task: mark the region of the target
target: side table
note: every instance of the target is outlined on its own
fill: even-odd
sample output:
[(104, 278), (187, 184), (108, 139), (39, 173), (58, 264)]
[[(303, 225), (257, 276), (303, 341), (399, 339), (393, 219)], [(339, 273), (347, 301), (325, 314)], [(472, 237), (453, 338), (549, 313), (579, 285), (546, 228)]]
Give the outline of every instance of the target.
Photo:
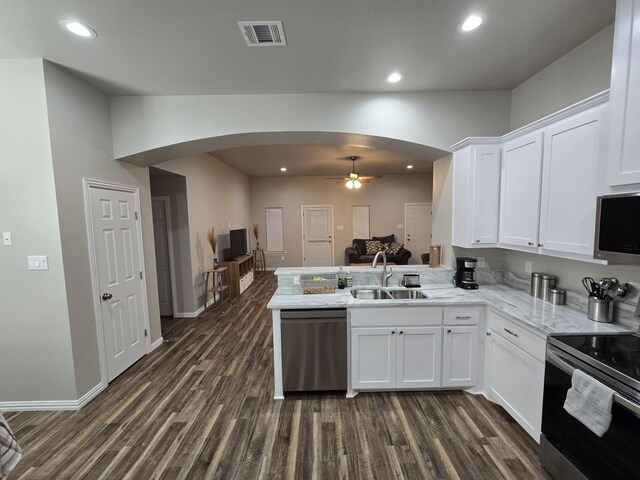
[[(213, 274), (213, 282), (211, 291), (213, 292), (213, 305), (223, 304), (225, 300), (225, 290), (227, 294), (229, 305), (231, 305), (231, 296), (229, 290), (229, 284), (230, 286), (228, 271), (228, 267), (219, 267), (218, 269), (205, 270), (205, 311), (208, 306), (208, 297), (209, 287), (208, 287), (210, 275)], [(216, 302), (216, 293), (220, 293), (220, 300)], [(225, 283), (222, 282), (223, 275), (225, 278)]]

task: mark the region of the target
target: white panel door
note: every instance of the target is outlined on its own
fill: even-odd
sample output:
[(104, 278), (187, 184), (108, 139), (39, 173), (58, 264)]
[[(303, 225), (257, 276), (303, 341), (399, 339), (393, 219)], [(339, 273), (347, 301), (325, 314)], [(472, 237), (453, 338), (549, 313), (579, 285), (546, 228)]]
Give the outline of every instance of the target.
[(500, 188), (501, 146), (478, 146), (472, 148), (472, 174), (471, 183), (473, 191), (472, 195), (471, 240), (473, 245), (490, 244), (496, 244), (498, 240)]
[(366, 239), (370, 238), (370, 209), (369, 205), (354, 205), (352, 208), (352, 219), (353, 227), (352, 238), (357, 239)]
[(506, 143), (503, 148), (502, 176), (501, 183), (500, 231), (500, 243), (526, 247), (537, 247), (539, 226), (542, 164), (542, 132), (536, 132)]
[(140, 254), (138, 242), (139, 223), (136, 219), (135, 206), (135, 198), (133, 193), (92, 187), (90, 191), (90, 202), (97, 271), (101, 298), (101, 309), (106, 357), (108, 382), (112, 380), (146, 354), (142, 287)]
[(444, 326), (443, 353), (443, 379), (442, 383), (443, 387), (467, 387), (476, 385), (478, 380), (478, 368), (479, 334), (478, 326)]
[(490, 358), (488, 363), (489, 369), (489, 387), (490, 395), (511, 414), (514, 419), (539, 443), (542, 413), (544, 373), (544, 364), (518, 348), (494, 332), (490, 330), (491, 338)]
[(333, 266), (333, 261), (332, 235), (333, 229), (333, 211), (331, 206), (304, 206), (303, 211), (303, 266)]
[(396, 381), (396, 329), (392, 327), (384, 327), (380, 328), (353, 328), (351, 333), (352, 379), (352, 386), (353, 390), (364, 389), (370, 390), (377, 389), (389, 389), (395, 387)]
[(597, 183), (597, 172), (599, 157), (600, 122), (602, 107), (598, 107), (570, 118), (550, 127), (545, 131), (544, 146), (540, 236), (539, 246), (546, 250), (589, 255), (593, 254), (596, 211)]
[(442, 327), (397, 327), (397, 334), (396, 388), (432, 388), (441, 387)]
[(431, 214), (432, 208), (431, 204), (405, 204), (405, 248), (412, 252), (411, 263), (419, 263), (422, 253), (428, 253), (431, 243)]
[(160, 314), (163, 316), (172, 316), (173, 312), (171, 282), (171, 267), (168, 237), (170, 233), (168, 230), (167, 216), (165, 208), (165, 202), (162, 200), (152, 200), (152, 206), (155, 248)]

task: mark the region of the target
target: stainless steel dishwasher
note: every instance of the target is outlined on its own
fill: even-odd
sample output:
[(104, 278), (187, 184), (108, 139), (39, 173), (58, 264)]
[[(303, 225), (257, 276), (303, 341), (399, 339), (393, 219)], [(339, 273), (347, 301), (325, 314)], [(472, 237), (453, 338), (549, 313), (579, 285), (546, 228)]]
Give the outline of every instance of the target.
[(314, 309), (312, 310), (281, 310), (281, 323), (283, 387), (284, 392), (310, 391), (347, 390), (347, 316), (346, 309)]

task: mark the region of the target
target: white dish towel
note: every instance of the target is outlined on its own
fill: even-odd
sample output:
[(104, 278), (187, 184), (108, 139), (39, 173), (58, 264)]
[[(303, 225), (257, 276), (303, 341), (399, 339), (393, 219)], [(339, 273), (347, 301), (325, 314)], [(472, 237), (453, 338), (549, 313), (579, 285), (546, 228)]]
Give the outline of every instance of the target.
[(564, 405), (564, 409), (594, 433), (600, 437), (604, 435), (610, 426), (612, 418), (611, 412), (614, 398), (615, 391), (578, 369), (575, 369), (572, 376), (572, 386), (568, 391)]

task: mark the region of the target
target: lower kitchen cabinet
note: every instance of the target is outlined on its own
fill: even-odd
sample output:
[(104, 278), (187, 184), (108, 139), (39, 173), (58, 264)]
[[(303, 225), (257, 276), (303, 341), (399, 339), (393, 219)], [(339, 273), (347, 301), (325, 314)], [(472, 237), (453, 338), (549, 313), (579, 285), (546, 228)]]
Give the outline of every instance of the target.
[(441, 385), (440, 365), (441, 366), (442, 327), (401, 327), (363, 328), (353, 328), (351, 336), (352, 386), (354, 390), (436, 388)]
[(479, 334), (479, 326), (444, 326), (443, 355), (443, 370), (442, 387), (468, 387), (476, 385), (478, 380), (479, 365), (478, 358)]
[(542, 409), (544, 374), (544, 364), (535, 358), (505, 339), (493, 330), (489, 330), (487, 349), (488, 356), (487, 361), (487, 387), (490, 398), (498, 403), (538, 442), (540, 437)]

